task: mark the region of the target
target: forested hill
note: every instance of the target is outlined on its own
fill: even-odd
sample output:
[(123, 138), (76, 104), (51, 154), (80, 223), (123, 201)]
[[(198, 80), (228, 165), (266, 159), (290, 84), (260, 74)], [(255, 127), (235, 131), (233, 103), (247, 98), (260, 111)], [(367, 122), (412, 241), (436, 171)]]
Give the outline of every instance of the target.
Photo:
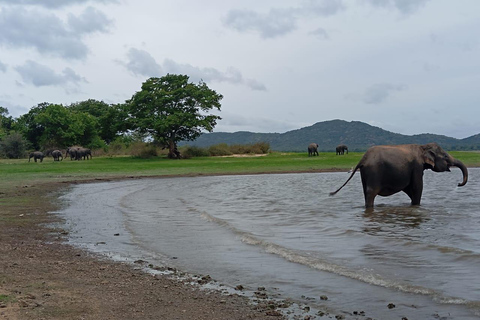
[(355, 121), (349, 122), (341, 120), (332, 120), (317, 123), (311, 126), (282, 133), (261, 133), (243, 132), (227, 133), (221, 132), (215, 133), (206, 133), (199, 137), (196, 141), (184, 143), (180, 145), (187, 145), (205, 147), (217, 144), (224, 143), (231, 145), (236, 144), (252, 144), (258, 142), (265, 142), (269, 143), (272, 150), (277, 151), (306, 151), (308, 144), (312, 142), (319, 143), (319, 151), (334, 151), (337, 144), (346, 144), (351, 151), (364, 151), (369, 147), (374, 145), (397, 144), (407, 144), (412, 143), (423, 144), (431, 142), (436, 142), (446, 150), (480, 150), (480, 134), (475, 135), (464, 139), (458, 139), (441, 135), (430, 134), (408, 135), (398, 134), (375, 127), (362, 122)]

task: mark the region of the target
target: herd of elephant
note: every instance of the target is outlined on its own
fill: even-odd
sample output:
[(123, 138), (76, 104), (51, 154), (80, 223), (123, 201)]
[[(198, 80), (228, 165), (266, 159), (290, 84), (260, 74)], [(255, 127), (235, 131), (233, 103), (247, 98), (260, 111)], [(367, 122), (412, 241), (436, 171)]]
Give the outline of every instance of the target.
[[(412, 205), (419, 205), (423, 190), (423, 171), (429, 169), (435, 172), (449, 172), (451, 167), (458, 167), (463, 175), (463, 180), (458, 186), (464, 186), (468, 180), (468, 171), (466, 166), (459, 160), (453, 157), (445, 151), (436, 143), (430, 143), (423, 145), (414, 144), (402, 145), (384, 145), (370, 147), (366, 152), (353, 170), (350, 176), (342, 186), (329, 195), (336, 195), (352, 178), (358, 169), (360, 172), (366, 208), (373, 208), (376, 195), (389, 196), (402, 191), (410, 198)], [(92, 155), (90, 149), (75, 146), (67, 148), (65, 156), (73, 160), (91, 159)], [(38, 159), (43, 162), (44, 153), (36, 150), (29, 155), (29, 162), (32, 157), (36, 163)], [(318, 144), (313, 143), (308, 146), (308, 156), (318, 156)], [(55, 150), (50, 153), (56, 162), (63, 160), (62, 151)], [(343, 155), (345, 151), (349, 153), (346, 145), (339, 145), (336, 149), (336, 155)]]
[[(65, 154), (65, 158), (70, 157), (71, 160), (88, 160), (92, 158), (92, 154), (91, 149), (86, 148), (77, 146), (74, 146), (67, 148)], [(55, 161), (62, 161), (64, 157), (60, 150), (55, 150), (44, 153), (40, 151), (34, 151), (29, 154), (29, 163), (32, 157), (36, 163), (37, 161), (43, 162), (44, 156), (51, 155)]]
[[(319, 155), (318, 150), (319, 145), (316, 143), (310, 143), (307, 149), (309, 157), (310, 156), (317, 156)], [(336, 155), (344, 155), (346, 150), (347, 155), (348, 153), (348, 148), (346, 145), (342, 144), (341, 144), (336, 147)]]

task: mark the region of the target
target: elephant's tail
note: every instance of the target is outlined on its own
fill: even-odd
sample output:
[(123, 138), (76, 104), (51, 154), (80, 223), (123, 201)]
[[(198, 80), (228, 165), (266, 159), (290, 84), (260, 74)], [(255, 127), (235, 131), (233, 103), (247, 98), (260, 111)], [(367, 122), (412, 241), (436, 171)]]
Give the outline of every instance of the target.
[(339, 188), (335, 191), (334, 192), (330, 192), (330, 194), (328, 195), (332, 196), (339, 192), (352, 178), (356, 172), (361, 166), (360, 162), (353, 170), (353, 171), (350, 176), (344, 184)]

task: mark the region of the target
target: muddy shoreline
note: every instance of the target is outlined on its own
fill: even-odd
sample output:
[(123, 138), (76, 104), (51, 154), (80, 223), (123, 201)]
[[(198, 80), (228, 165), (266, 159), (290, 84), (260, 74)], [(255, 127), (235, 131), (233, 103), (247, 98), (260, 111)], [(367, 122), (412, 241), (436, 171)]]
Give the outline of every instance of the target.
[(226, 295), (213, 290), (205, 291), (168, 276), (154, 276), (128, 264), (108, 260), (71, 246), (66, 243), (66, 231), (59, 229), (52, 229), (52, 225), (59, 225), (59, 218), (51, 212), (59, 208), (58, 195), (71, 184), (143, 178), (130, 176), (101, 179), (93, 179), (73, 182), (68, 181), (31, 185), (16, 186), (0, 194), (0, 318), (12, 320), (19, 319), (273, 319), (282, 319), (281, 315), (271, 305), (265, 304), (252, 305), (247, 298), (237, 295)]
[[(12, 320), (19, 319), (231, 319), (285, 319), (280, 310), (287, 306), (275, 304), (264, 297), (256, 304), (252, 304), (248, 298), (235, 294), (223, 294), (215, 290), (204, 290), (170, 276), (154, 275), (142, 271), (142, 267), (129, 264), (112, 261), (74, 247), (66, 243), (67, 231), (51, 227), (62, 223), (53, 212), (60, 207), (58, 196), (72, 184), (147, 178), (163, 178), (158, 176), (123, 176), (112, 178), (51, 182), (40, 184), (16, 186), (0, 193), (0, 280), (0, 318)], [(193, 281), (205, 281), (200, 278)]]

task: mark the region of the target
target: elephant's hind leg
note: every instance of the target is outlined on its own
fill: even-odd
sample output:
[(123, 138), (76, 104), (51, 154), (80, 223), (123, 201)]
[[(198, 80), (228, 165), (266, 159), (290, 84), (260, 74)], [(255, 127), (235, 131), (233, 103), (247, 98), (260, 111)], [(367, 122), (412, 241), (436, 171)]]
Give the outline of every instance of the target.
[(364, 179), (362, 179), (362, 184), (364, 193), (365, 203), (365, 207), (367, 208), (371, 208), (374, 206), (374, 202), (375, 198), (379, 193), (379, 190), (376, 190), (376, 188), (369, 187)]

